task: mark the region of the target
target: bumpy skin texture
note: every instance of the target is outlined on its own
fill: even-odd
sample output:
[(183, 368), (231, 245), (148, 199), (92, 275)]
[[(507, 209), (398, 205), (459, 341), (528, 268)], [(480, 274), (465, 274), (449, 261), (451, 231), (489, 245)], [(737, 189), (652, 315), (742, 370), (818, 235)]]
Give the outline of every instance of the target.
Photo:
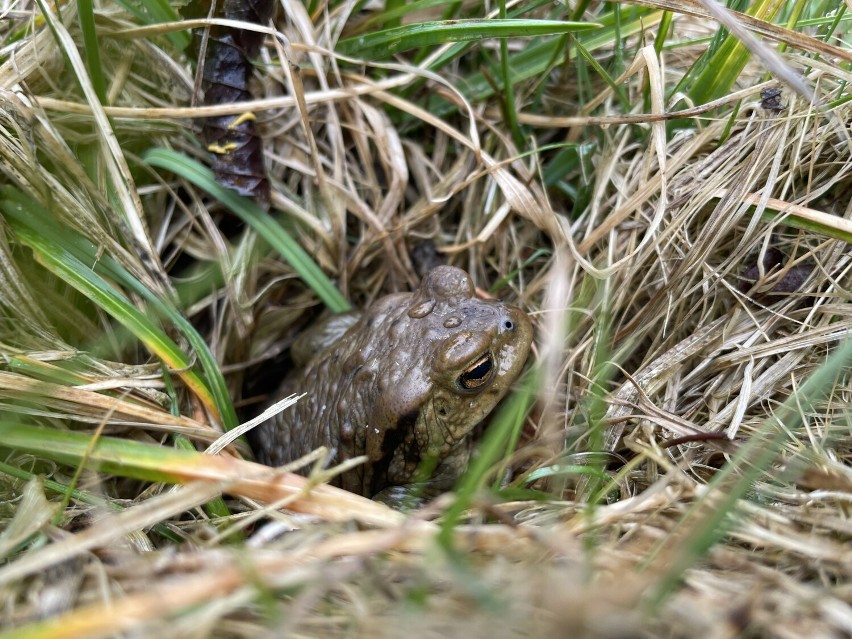
[[(524, 311), (500, 302), (477, 299), (469, 275), (456, 267), (438, 266), (427, 274), (416, 292), (390, 295), (379, 300), (356, 321), (343, 322), (346, 333), (312, 357), (303, 370), (287, 378), (278, 393), (278, 397), (306, 391), (308, 396), (255, 430), (254, 451), (261, 462), (278, 467), (324, 445), (332, 451), (334, 464), (364, 454), (369, 461), (338, 477), (338, 485), (350, 491), (396, 503), (413, 490), (428, 497), (451, 487), (467, 465), (470, 452), (470, 433), (506, 393), (527, 360), (533, 329)], [(425, 459), (436, 465), (430, 479), (415, 486), (419, 467)]]

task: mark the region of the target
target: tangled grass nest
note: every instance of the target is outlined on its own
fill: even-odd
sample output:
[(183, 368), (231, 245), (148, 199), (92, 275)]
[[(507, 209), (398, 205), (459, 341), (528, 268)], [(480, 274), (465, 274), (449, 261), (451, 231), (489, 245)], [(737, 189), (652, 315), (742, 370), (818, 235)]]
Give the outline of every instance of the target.
[[(356, 63), (333, 52), (338, 41), (382, 22), (375, 6), (356, 13), (353, 3), (283, 3), (255, 68), (256, 103), (193, 107), (197, 84), (191, 60), (175, 51), (183, 23), (147, 26), (116, 5), (95, 13), (107, 92), (103, 107), (84, 61), (75, 2), (50, 15), (22, 6), (9, 9), (0, 79), (0, 150), (3, 168), (0, 353), (1, 451), (0, 479), (1, 637), (192, 636), (693, 636), (840, 637), (852, 634), (850, 327), (852, 323), (852, 143), (850, 139), (849, 46), (813, 36), (835, 17), (793, 31), (741, 16), (742, 29), (783, 42), (789, 49), (733, 49), (745, 65), (725, 95), (690, 103), (709, 39), (724, 48), (718, 26), (698, 3), (621, 3), (618, 29), (602, 5), (586, 13), (609, 35), (538, 49), (556, 40), (480, 40), (462, 50), (450, 42)], [(262, 133), (273, 215), (350, 301), (362, 307), (386, 292), (413, 287), (421, 264), (444, 260), (468, 270), (479, 288), (524, 306), (536, 323), (536, 350), (522, 392), (486, 431), (484, 446), (501, 454), (472, 478), (465, 501), (448, 496), (408, 514), (320, 487), (306, 495), (296, 477), (265, 474), (238, 458), (248, 450), (232, 440), (224, 455), (203, 457), (180, 449), (215, 443), (237, 414), (220, 409), (213, 376), (190, 333), (204, 338), (230, 397), (249, 416), (282, 373), (277, 364), (297, 333), (322, 312), (318, 296), (258, 231), (186, 177), (145, 161), (154, 147), (205, 160), (193, 128), (201, 117), (254, 110)], [(764, 75), (776, 55), (797, 79), (788, 85)], [(508, 52), (515, 79), (508, 96), (494, 72)], [(670, 31), (659, 57), (648, 37), (661, 21)], [(530, 15), (566, 19), (567, 7), (545, 3)], [(610, 85), (592, 70), (591, 55), (614, 74)], [(105, 443), (80, 448), (79, 434)], [(436, 17), (429, 7), (405, 20)], [(464, 4), (470, 15), (485, 15), (484, 7)]]

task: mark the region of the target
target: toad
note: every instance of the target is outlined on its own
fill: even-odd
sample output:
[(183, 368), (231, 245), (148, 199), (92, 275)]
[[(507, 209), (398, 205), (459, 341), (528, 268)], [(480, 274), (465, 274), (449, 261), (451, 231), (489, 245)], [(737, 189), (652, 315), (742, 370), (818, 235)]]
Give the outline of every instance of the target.
[(532, 340), (532, 326), (526, 314), (518, 307), (476, 297), (472, 280), (464, 270), (449, 266), (437, 266), (427, 273), (416, 292), (386, 295), (361, 314), (351, 313), (333, 317), (318, 325), (307, 340), (293, 347), (293, 361), (306, 360), (304, 367), (287, 377), (277, 394), (278, 399), (300, 391), (308, 394), (296, 404), (255, 429), (252, 442), (258, 461), (275, 466), (286, 464), (323, 445), (329, 448), (334, 464), (365, 454), (368, 460), (334, 479), (341, 488), (393, 504), (401, 504), (411, 496), (430, 497), (452, 487), (469, 462), (472, 432), (505, 395), (525, 364)]

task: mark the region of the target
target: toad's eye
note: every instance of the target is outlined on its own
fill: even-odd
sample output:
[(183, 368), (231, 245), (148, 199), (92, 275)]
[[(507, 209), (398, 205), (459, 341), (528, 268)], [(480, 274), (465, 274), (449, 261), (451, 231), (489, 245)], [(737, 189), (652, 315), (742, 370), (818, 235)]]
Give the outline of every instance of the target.
[(486, 353), (467, 368), (458, 378), (458, 383), (461, 389), (470, 391), (478, 389), (485, 384), (491, 379), (494, 369), (494, 362), (491, 353)]

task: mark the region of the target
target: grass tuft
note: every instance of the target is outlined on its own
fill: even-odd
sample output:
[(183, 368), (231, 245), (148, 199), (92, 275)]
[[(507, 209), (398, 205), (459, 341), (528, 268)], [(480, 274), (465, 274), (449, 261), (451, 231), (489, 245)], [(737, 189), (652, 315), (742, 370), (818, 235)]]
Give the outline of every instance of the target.
[[(179, 1), (24, 3), (5, 12), (0, 69), (0, 637), (324, 636), (832, 637), (849, 635), (852, 385), (852, 159), (847, 6), (832, 1), (738, 2), (735, 12), (706, 3), (647, 0), (624, 2), (340, 2), (280, 3), (272, 25), (250, 26), (265, 39), (253, 67), (252, 102), (199, 108), (191, 48), (208, 20), (181, 21)], [(480, 290), (525, 307), (537, 329), (531, 366), (482, 430), (472, 463), (454, 492), (405, 513), (323, 484), (344, 469), (322, 467), (323, 450), (276, 471), (253, 463), (242, 436), (287, 372), (287, 351), (300, 333), (324, 314), (366, 306), (387, 293), (412, 289), (430, 260), (465, 267)], [(199, 119), (249, 113), (258, 121), (272, 193), (270, 213), (218, 185), (205, 165)]]

